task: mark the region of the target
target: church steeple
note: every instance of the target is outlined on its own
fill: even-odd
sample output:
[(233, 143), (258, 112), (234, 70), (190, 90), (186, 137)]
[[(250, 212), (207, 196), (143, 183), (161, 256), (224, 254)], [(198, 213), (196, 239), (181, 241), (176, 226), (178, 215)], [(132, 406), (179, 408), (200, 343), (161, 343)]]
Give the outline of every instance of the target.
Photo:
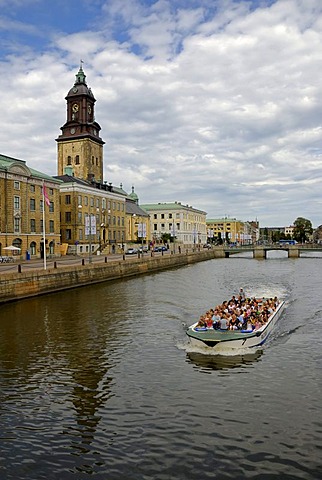
[(61, 128), (62, 133), (56, 140), (58, 144), (58, 175), (64, 175), (66, 168), (73, 171), (74, 176), (84, 179), (93, 178), (99, 182), (103, 182), (103, 148), (104, 142), (99, 135), (101, 128), (99, 124), (95, 121), (95, 104), (96, 100), (91, 90), (87, 85), (86, 78), (81, 62), (73, 87), (69, 91), (65, 98), (67, 102), (67, 121)]

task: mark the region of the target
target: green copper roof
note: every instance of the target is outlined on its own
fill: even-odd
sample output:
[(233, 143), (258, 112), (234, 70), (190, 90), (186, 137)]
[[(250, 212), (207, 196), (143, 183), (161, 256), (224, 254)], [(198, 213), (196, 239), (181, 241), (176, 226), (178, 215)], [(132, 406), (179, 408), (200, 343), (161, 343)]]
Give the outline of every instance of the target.
[(169, 210), (167, 211), (174, 210), (188, 210), (196, 212), (203, 214), (206, 214), (206, 212), (200, 210), (188, 205), (188, 204), (184, 205), (180, 202), (173, 202), (172, 203), (168, 203), (146, 204), (142, 204), (140, 205), (144, 210), (149, 211), (160, 211)]
[(37, 178), (54, 182), (58, 184), (62, 182), (60, 180), (56, 179), (51, 176), (39, 171), (32, 168), (27, 165), (25, 161), (4, 155), (0, 154), (0, 171), (10, 171), (10, 169), (16, 167), (20, 167), (26, 171), (26, 175)]

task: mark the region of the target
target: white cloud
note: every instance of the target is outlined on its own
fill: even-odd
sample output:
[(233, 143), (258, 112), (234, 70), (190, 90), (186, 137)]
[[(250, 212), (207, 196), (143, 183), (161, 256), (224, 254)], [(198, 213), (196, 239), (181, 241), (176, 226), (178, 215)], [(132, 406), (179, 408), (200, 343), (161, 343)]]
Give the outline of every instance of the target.
[(130, 190), (133, 183), (142, 203), (177, 200), (207, 211), (210, 217), (229, 215), (246, 220), (258, 218), (263, 225), (289, 225), (298, 216), (306, 216), (317, 226), (322, 223), (322, 215), (320, 211), (322, 174), (321, 151), (321, 88), (320, 81), (322, 28), (322, 6), (318, 0), (280, 0), (269, 6), (251, 10), (249, 2), (220, 2), (215, 16), (207, 7), (207, 1), (194, 2), (195, 8), (174, 7), (174, 2), (164, 1), (155, 2), (150, 8), (139, 2), (107, 1), (99, 17), (90, 19), (95, 29), (53, 36), (51, 45), (40, 54), (33, 54), (31, 46), (24, 55), (12, 54), (0, 63), (0, 83), (3, 93), (0, 139), (2, 153), (24, 159), (34, 167), (51, 174), (56, 174), (56, 146), (55, 141), (65, 120), (66, 110), (64, 97), (72, 84), (82, 57), (88, 84), (97, 98), (96, 117), (102, 128), (101, 134), (105, 142), (105, 179)]

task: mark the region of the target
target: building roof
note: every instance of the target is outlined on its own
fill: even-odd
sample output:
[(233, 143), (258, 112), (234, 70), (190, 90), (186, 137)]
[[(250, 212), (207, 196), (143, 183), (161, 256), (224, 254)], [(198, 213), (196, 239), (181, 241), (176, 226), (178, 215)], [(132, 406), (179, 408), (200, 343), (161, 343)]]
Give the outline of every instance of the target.
[(44, 180), (50, 181), (58, 184), (62, 182), (56, 177), (51, 176), (27, 166), (26, 161), (18, 159), (1, 154), (0, 155), (0, 171), (10, 171), (14, 173), (18, 173)]
[(208, 219), (207, 218), (206, 223), (224, 223), (239, 222), (244, 223), (240, 220), (235, 219), (237, 218), (232, 218), (225, 217), (221, 218), (213, 219)]
[(64, 184), (71, 183), (76, 184), (83, 187), (87, 187), (92, 188), (96, 190), (99, 190), (113, 193), (127, 198), (128, 196), (127, 192), (123, 190), (122, 185), (119, 187), (114, 186), (110, 183), (105, 182), (103, 183), (94, 181), (90, 181), (77, 177), (68, 174), (64, 174), (64, 175), (53, 177), (61, 180)]
[(169, 210), (167, 211), (174, 210), (183, 210), (181, 209), (197, 212), (201, 214), (205, 214), (206, 215), (205, 211), (200, 210), (188, 205), (184, 205), (180, 202), (170, 202), (172, 203), (168, 203), (146, 204), (142, 204), (141, 207), (142, 208), (147, 211), (154, 211)]
[(142, 217), (149, 217), (149, 214), (138, 205), (134, 200), (127, 198), (126, 201), (126, 214), (129, 215), (134, 215)]

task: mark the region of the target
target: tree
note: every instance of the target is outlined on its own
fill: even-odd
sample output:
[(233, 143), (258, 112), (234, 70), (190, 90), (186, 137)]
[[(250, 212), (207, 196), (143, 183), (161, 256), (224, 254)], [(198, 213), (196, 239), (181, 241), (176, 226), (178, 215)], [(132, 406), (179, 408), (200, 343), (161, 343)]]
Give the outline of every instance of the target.
[(313, 230), (311, 221), (307, 219), (302, 217), (298, 217), (294, 222), (294, 226), (293, 235), (295, 240), (301, 243), (305, 243), (306, 240), (309, 240), (309, 236), (313, 233)]

